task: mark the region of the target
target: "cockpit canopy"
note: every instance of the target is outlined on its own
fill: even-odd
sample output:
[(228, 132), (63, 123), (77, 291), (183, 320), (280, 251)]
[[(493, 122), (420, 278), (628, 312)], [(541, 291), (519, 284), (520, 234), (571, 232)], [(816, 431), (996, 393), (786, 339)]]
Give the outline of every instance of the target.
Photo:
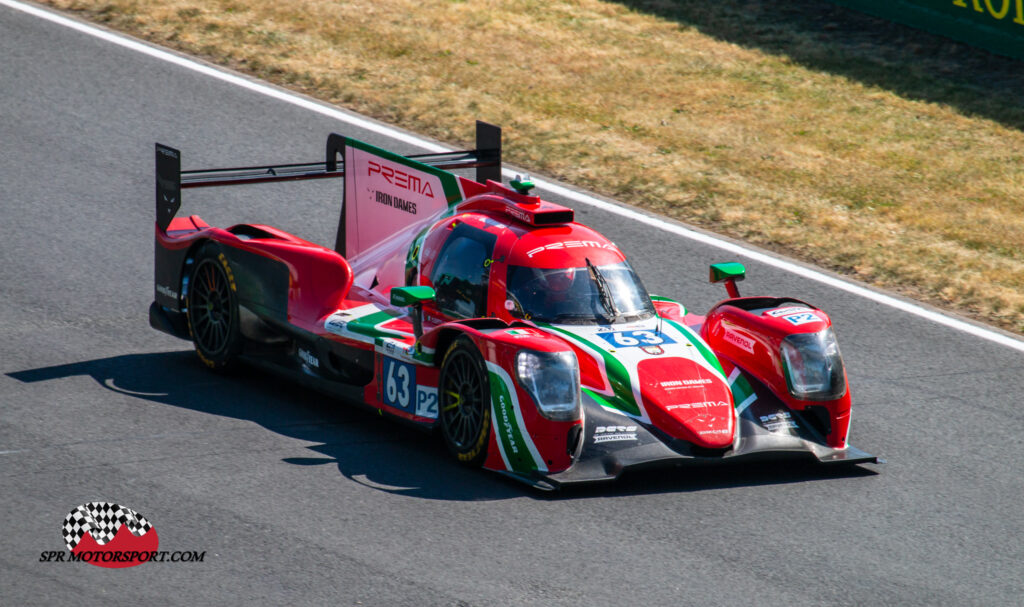
[(537, 268), (528, 266), (512, 265), (508, 266), (506, 308), (513, 316), (529, 320), (562, 324), (587, 324), (632, 321), (648, 318), (654, 314), (654, 308), (646, 289), (627, 261), (599, 266), (591, 264), (587, 259), (587, 265), (580, 267), (556, 268)]

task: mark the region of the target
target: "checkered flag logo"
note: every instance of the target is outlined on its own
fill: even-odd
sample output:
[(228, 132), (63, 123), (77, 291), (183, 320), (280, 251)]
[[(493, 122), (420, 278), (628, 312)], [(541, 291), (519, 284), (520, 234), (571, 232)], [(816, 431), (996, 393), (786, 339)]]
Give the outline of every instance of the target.
[(133, 536), (142, 537), (153, 527), (147, 519), (132, 509), (108, 502), (91, 502), (80, 506), (69, 513), (65, 520), (62, 532), (66, 545), (72, 552), (81, 540), (85, 533), (89, 533), (100, 546), (104, 545), (112, 540), (122, 525), (127, 525)]

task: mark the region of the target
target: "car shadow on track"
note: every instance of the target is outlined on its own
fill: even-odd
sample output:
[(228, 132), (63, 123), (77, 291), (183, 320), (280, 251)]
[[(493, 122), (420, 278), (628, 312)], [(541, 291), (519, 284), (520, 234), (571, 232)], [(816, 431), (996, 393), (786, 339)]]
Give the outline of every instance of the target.
[(859, 467), (840, 470), (796, 464), (756, 464), (645, 471), (628, 474), (615, 483), (600, 483), (548, 493), (533, 490), (507, 478), (486, 471), (469, 469), (452, 460), (437, 437), (363, 409), (246, 368), (228, 375), (212, 374), (199, 363), (191, 351), (143, 354), (132, 354), (6, 373), (13, 378), (26, 384), (82, 375), (91, 377), (102, 388), (135, 398), (219, 416), (250, 421), (281, 435), (317, 444), (308, 447), (315, 455), (281, 459), (285, 464), (301, 466), (337, 465), (344, 478), (376, 490), (425, 499), (468, 501), (522, 498), (543, 499), (673, 492), (802, 482), (844, 476), (861, 476), (875, 474)]
[(311, 443), (309, 457), (291, 457), (280, 460), (287, 465), (308, 466), (336, 465), (341, 474), (354, 482), (377, 490), (427, 499), (456, 500), (490, 500), (523, 497), (524, 489), (499, 477), (461, 466), (448, 456), (441, 441), (420, 430), (384, 418), (368, 410), (339, 401), (254, 370), (244, 369), (222, 376), (211, 372), (200, 364), (191, 350), (165, 353), (131, 354), (8, 373), (14, 380), (31, 383), (82, 375), (91, 377), (104, 389), (143, 400), (224, 417), (250, 421), (278, 434)]

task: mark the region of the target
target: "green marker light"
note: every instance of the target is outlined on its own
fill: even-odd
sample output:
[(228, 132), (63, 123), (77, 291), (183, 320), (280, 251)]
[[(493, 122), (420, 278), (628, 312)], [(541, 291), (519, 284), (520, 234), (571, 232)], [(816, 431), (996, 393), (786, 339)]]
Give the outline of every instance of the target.
[(517, 174), (515, 178), (510, 183), (511, 187), (518, 193), (522, 195), (528, 195), (531, 189), (535, 187), (534, 184), (528, 175), (524, 177)]

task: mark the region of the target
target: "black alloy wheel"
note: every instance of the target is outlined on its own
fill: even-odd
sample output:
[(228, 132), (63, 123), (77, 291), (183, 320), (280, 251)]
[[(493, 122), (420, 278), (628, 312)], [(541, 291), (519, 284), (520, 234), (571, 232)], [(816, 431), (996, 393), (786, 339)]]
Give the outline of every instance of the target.
[(461, 335), (450, 346), (443, 360), (439, 381), (440, 424), (444, 439), (449, 449), (461, 462), (472, 465), (481, 465), (486, 458), (490, 427), (490, 393), (484, 360), (469, 338)]
[(238, 350), (238, 304), (233, 276), (225, 256), (209, 246), (199, 255), (189, 283), (188, 304), (189, 329), (199, 358), (210, 368), (221, 369), (231, 365)]

